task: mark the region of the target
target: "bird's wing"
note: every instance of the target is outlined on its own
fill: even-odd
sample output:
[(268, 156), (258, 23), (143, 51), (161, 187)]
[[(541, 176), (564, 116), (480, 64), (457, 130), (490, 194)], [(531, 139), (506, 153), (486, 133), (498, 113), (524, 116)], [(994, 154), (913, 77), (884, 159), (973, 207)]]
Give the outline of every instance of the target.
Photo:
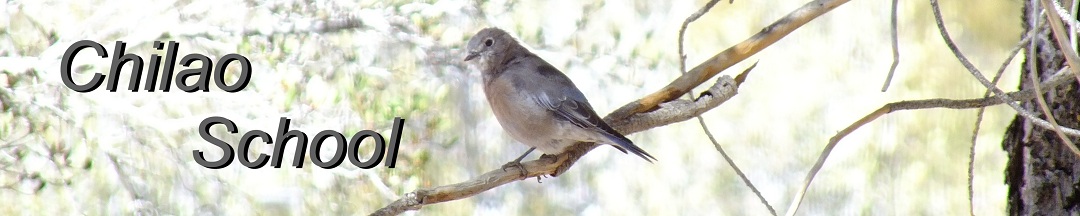
[[(542, 90), (537, 92), (535, 99), (537, 103), (551, 111), (557, 116), (583, 129), (595, 131), (611, 140), (619, 150), (625, 153), (629, 151), (651, 162), (654, 158), (608, 125), (597, 115), (584, 96), (570, 80), (561, 72), (552, 66), (545, 63), (537, 67), (537, 74), (542, 76), (532, 81), (539, 86), (547, 86), (548, 88), (535, 88)], [(559, 86), (562, 88), (550, 88), (552, 86)]]

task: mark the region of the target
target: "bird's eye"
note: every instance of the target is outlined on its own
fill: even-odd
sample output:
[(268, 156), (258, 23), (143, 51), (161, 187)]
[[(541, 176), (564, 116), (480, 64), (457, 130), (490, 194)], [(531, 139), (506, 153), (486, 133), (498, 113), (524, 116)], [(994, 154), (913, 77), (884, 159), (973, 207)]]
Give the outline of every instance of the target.
[(493, 45), (494, 41), (490, 38), (489, 38), (484, 41), (485, 46), (488, 46), (489, 47)]

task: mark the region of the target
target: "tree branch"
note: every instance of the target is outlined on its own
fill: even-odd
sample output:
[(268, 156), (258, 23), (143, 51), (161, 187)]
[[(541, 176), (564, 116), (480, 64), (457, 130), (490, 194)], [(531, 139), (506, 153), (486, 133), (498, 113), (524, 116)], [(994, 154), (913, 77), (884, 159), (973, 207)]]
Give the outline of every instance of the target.
[[(937, 0), (930, 0), (936, 23), (940, 33), (946, 44), (956, 57), (973, 77), (981, 84), (985, 87), (994, 92), (995, 96), (1002, 97), (1002, 101), (1008, 101), (1005, 104), (1012, 108), (1021, 116), (1029, 120), (1034, 124), (1041, 127), (1051, 129), (1055, 127), (1045, 120), (1039, 118), (1033, 113), (1020, 107), (1016, 102), (1017, 100), (1012, 99), (1001, 90), (995, 86), (990, 84), (990, 81), (985, 78), (982, 74), (963, 54), (952, 40), (942, 21), (941, 14)], [(1074, 136), (1080, 136), (1080, 130), (1064, 127), (1060, 127), (1063, 133)], [(1080, 73), (1074, 67), (1071, 74)], [(1080, 152), (1076, 155), (1080, 158)]]
[[(740, 74), (734, 79), (724, 76), (697, 100), (692, 101), (676, 99), (726, 69), (769, 46), (801, 26), (849, 0), (817, 0), (806, 4), (766, 27), (752, 37), (717, 54), (676, 79), (659, 91), (623, 106), (603, 119), (622, 134), (629, 134), (693, 118), (729, 99), (737, 93), (737, 87), (746, 79), (746, 73)], [(546, 155), (537, 160), (522, 163), (527, 172), (525, 176), (520, 175), (521, 171), (514, 168), (493, 170), (464, 182), (427, 189), (422, 189), (409, 193), (385, 207), (376, 211), (371, 215), (394, 215), (409, 210), (416, 210), (426, 205), (465, 198), (501, 185), (517, 180), (544, 175), (556, 176), (563, 173), (585, 154), (599, 145), (595, 143), (577, 143), (559, 155)]]
[[(1080, 74), (1078, 64), (1080, 64), (1080, 57), (1070, 44), (1066, 44), (1069, 38), (1064, 35), (1067, 33), (1061, 21), (1067, 20), (1075, 22), (1073, 18), (1067, 19), (1061, 14), (1059, 12), (1067, 13), (1061, 6), (1048, 0), (1040, 0), (1041, 5), (1045, 8), (1054, 8), (1047, 10), (1047, 20), (1051, 25), (1052, 35), (1057, 41), (1058, 46), (1062, 50), (1062, 54), (1065, 58), (1068, 65), (1072, 67), (1074, 76), (1080, 85)], [(1033, 16), (1032, 19), (1038, 19), (1037, 16)]]
[[(885, 105), (855, 122), (850, 125), (833, 136), (822, 151), (817, 161), (808, 173), (804, 180), (804, 183), (795, 196), (786, 214), (790, 216), (796, 213), (807, 190), (810, 184), (823, 165), (833, 149), (838, 143), (844, 137), (860, 127), (882, 116), (896, 111), (935, 108), (965, 109), (985, 107), (1020, 100), (1028, 100), (1036, 97), (1036, 95), (1045, 92), (1045, 89), (1038, 93), (1033, 89), (1026, 90), (977, 99), (953, 100), (955, 99), (931, 99), (893, 102)], [(1064, 68), (1044, 83), (1048, 89), (1069, 82), (1070, 77), (1066, 67)], [(1010, 98), (1010, 101), (1003, 101), (1002, 98)]]
[(898, 33), (897, 14), (898, 0), (892, 0), (891, 7), (891, 37), (892, 47), (893, 61), (891, 65), (885, 81), (881, 90), (881, 92), (885, 92), (889, 87), (896, 70), (898, 66), (900, 60), (900, 56), (898, 44)]
[[(1078, 58), (1075, 50), (1067, 44), (1068, 37), (1066, 37), (1064, 28), (1057, 18), (1059, 16), (1055, 10), (1047, 10), (1047, 20), (1051, 25), (1051, 30), (1054, 37), (1062, 51), (1067, 63), (1072, 69), (1079, 85), (1080, 83), (1080, 73), (1076, 73), (1077, 65), (1080, 64), (1080, 58)], [(1052, 126), (1052, 129), (1074, 155), (1080, 156), (1080, 151), (1070, 139), (1062, 130), (1062, 126), (1058, 124), (1056, 119), (1051, 112), (1042, 94), (1037, 94), (1036, 102), (1038, 106)], [(1041, 91), (1041, 86), (1035, 73), (1028, 73), (1028, 77), (1031, 81), (1034, 89)], [(1060, 7), (1047, 0), (1041, 0), (1042, 7)], [(1031, 18), (1038, 20), (1038, 15)], [(1031, 64), (1032, 68), (1035, 65)], [(1034, 72), (1035, 70), (1030, 70)]]
[[(521, 163), (528, 173), (523, 177), (517, 167), (495, 169), (464, 182), (427, 189), (421, 189), (407, 194), (383, 208), (378, 210), (370, 215), (395, 215), (408, 210), (417, 210), (423, 206), (443, 202), (466, 198), (501, 185), (528, 178), (549, 175), (555, 176), (564, 172), (571, 164), (590, 150), (598, 145), (594, 143), (578, 143), (574, 149), (558, 155), (544, 155), (540, 159)], [(695, 101), (683, 100), (671, 101), (660, 105), (660, 109), (652, 112), (634, 115), (628, 118), (608, 122), (612, 127), (624, 134), (629, 134), (673, 123), (687, 120), (719, 105), (737, 94), (737, 82), (729, 76), (723, 76), (701, 97)]]
[(801, 26), (840, 5), (850, 0), (817, 0), (806, 4), (766, 27), (750, 38), (719, 53), (692, 69), (686, 74), (676, 79), (660, 90), (622, 107), (613, 112), (610, 116), (614, 119), (622, 119), (635, 114), (644, 112), (654, 109), (661, 103), (673, 100), (687, 93), (694, 87), (699, 85), (724, 70), (769, 46)]
[[(974, 193), (973, 183), (974, 175), (974, 167), (976, 144), (977, 139), (985, 111), (985, 107), (981, 107), (977, 109), (977, 117), (973, 129), (971, 140), (971, 145), (969, 149), (968, 176), (968, 205), (970, 215), (974, 216), (974, 205), (973, 201)], [(993, 78), (991, 85), (996, 86), (1008, 66), (1023, 47), (1031, 41), (1035, 31), (1028, 31), (1023, 39), (1011, 50)], [(984, 93), (983, 97), (989, 97), (992, 92), (988, 88)]]
[[(747, 186), (759, 199), (762, 203), (773, 216), (777, 215), (775, 210), (761, 194), (760, 192), (730, 157), (715, 138), (707, 126), (703, 117), (699, 115), (696, 118), (703, 131), (715, 148), (726, 162), (730, 165), (735, 172)], [(685, 33), (689, 24), (695, 21), (717, 4), (720, 0), (711, 0), (700, 9), (686, 18), (679, 30), (678, 37), (678, 51), (680, 70), (682, 74), (686, 73), (686, 55), (684, 51), (684, 43)], [(694, 100), (693, 94), (687, 93), (687, 98)], [(756, 62), (745, 71), (752, 70), (757, 64)]]

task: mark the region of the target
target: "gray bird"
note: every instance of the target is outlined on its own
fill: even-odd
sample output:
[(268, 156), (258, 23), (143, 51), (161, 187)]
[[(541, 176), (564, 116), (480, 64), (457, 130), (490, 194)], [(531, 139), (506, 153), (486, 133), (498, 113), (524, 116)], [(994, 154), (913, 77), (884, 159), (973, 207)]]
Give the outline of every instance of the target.
[(487, 28), (480, 31), (470, 39), (467, 45), (467, 55), (464, 60), (472, 63), (481, 70), (485, 95), (499, 123), (514, 139), (531, 147), (527, 152), (505, 166), (520, 166), (520, 161), (536, 148), (546, 154), (560, 154), (576, 142), (592, 142), (610, 144), (624, 153), (630, 152), (650, 162), (655, 161), (654, 157), (649, 154), (612, 128), (598, 116), (582, 93), (570, 79), (559, 70), (522, 46), (506, 32), (497, 28)]

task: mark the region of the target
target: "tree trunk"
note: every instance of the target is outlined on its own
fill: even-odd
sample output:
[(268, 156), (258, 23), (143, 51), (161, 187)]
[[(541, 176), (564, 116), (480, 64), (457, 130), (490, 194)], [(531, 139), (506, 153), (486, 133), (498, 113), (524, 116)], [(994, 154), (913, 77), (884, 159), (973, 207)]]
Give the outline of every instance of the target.
[[(1006, 169), (1005, 182), (1009, 185), (1008, 197), (1009, 215), (1077, 215), (1080, 211), (1080, 165), (1080, 159), (1069, 150), (1059, 136), (1052, 130), (1032, 125), (1030, 121), (1017, 115), (1007, 130), (1002, 144), (1009, 157)], [(1034, 47), (1025, 48), (1026, 57), (1020, 77), (1020, 89), (1029, 89), (1034, 88), (1028, 74), (1035, 73), (1040, 79), (1044, 80), (1067, 64), (1048, 25), (1043, 22), (1037, 28)], [(1080, 92), (1075, 81), (1050, 90), (1043, 95), (1052, 114), (1060, 125), (1072, 128), (1080, 128)], [(1023, 9), (1023, 21), (1024, 33), (1031, 29), (1031, 8), (1042, 8), (1027, 1)], [(1039, 118), (1045, 118), (1035, 100), (1021, 101), (1022, 107), (1039, 114)], [(1080, 138), (1070, 137), (1073, 143), (1080, 143)], [(1062, 1), (1063, 5), (1071, 5), (1071, 1)]]

